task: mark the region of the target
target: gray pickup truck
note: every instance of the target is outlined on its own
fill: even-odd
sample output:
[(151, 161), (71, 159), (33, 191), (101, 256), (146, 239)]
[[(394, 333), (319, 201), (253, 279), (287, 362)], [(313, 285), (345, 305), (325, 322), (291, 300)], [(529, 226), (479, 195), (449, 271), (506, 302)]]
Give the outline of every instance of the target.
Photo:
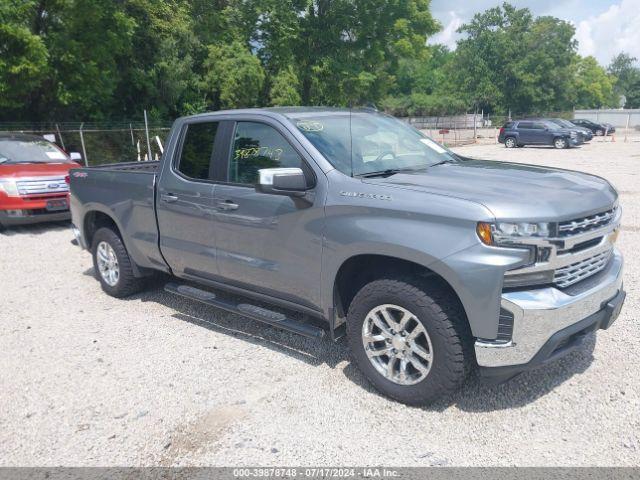
[(161, 161), (109, 165), (71, 170), (70, 183), (73, 229), (80, 245), (92, 253), (97, 276), (105, 292), (118, 298), (143, 289), (146, 279), (159, 270), (176, 278), (165, 286), (166, 291), (310, 337), (337, 339), (346, 334), (354, 361), (374, 386), (387, 395), (408, 404), (424, 404), (453, 392), (473, 369), (498, 382), (554, 360), (578, 347), (587, 333), (608, 328), (618, 316), (625, 297), (622, 281), (623, 259), (614, 246), (622, 216), (616, 190), (602, 178), (572, 171), (462, 158), (402, 122), (374, 111), (318, 108), (276, 108), (216, 112), (178, 119), (171, 130)]

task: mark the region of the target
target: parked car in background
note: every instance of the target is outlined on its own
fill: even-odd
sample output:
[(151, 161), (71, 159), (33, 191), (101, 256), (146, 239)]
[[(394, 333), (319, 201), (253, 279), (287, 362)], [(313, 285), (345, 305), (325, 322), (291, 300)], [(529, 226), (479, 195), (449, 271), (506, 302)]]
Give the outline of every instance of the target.
[(575, 130), (582, 134), (585, 142), (587, 142), (593, 139), (594, 133), (589, 129), (574, 124), (567, 120), (559, 118), (552, 118), (547, 120), (556, 124), (561, 127), (570, 129)]
[[(56, 145), (39, 136), (10, 133), (0, 133), (0, 227), (49, 221), (69, 220), (70, 216), (68, 197), (68, 171), (79, 166), (69, 155)], [(73, 154), (74, 159), (79, 159), (79, 154)]]
[(593, 132), (594, 135), (599, 136), (609, 135), (615, 133), (615, 127), (608, 123), (597, 123), (590, 120), (584, 119), (574, 119), (570, 122), (577, 126), (583, 127), (588, 129)]
[(500, 130), (498, 141), (503, 144), (508, 148), (522, 147), (526, 145), (549, 145), (559, 149), (569, 148), (584, 143), (584, 137), (577, 130), (565, 128), (546, 120), (516, 120), (507, 122)]

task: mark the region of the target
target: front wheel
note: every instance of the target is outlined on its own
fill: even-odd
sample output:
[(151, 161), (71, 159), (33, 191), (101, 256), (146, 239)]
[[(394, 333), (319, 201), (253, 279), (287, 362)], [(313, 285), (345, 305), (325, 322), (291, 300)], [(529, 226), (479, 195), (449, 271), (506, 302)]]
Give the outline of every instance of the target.
[(128, 296), (139, 291), (143, 288), (144, 284), (142, 279), (135, 276), (133, 271), (132, 262), (126, 249), (120, 237), (112, 230), (108, 228), (101, 228), (94, 234), (92, 246), (94, 269), (104, 291), (108, 294), (114, 297), (121, 298)]
[(466, 324), (466, 318), (459, 304), (452, 294), (438, 287), (420, 287), (412, 280), (385, 279), (374, 281), (364, 286), (358, 293), (350, 305), (347, 321), (347, 332), (352, 357), (360, 369), (372, 384), (384, 394), (406, 404), (417, 405), (427, 404), (450, 394), (461, 385), (471, 365), (471, 355), (468, 349), (470, 338)]
[(557, 149), (563, 149), (568, 148), (569, 144), (567, 140), (564, 138), (556, 138), (554, 141), (554, 147)]

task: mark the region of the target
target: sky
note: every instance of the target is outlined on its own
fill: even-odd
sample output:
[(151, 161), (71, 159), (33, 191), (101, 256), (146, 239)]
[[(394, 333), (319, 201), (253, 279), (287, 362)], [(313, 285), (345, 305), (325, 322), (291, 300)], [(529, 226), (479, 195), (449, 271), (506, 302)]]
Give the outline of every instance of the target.
[[(576, 27), (576, 39), (579, 43), (578, 51), (582, 56), (592, 55), (605, 67), (614, 56), (623, 50), (640, 60), (640, 0), (510, 0), (511, 4), (519, 8), (528, 7), (536, 16), (551, 15), (571, 22)], [(456, 40), (461, 36), (455, 32), (462, 24), (472, 18), (474, 14), (503, 3), (499, 0), (432, 0), (431, 5), (432, 14), (442, 23), (443, 30), (429, 39), (429, 43), (442, 43), (454, 50)]]

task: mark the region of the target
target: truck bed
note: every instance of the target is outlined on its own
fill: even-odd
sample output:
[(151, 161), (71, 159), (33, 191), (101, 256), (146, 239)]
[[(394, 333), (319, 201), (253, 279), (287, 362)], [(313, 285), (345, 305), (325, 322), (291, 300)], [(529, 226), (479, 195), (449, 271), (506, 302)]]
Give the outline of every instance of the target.
[(75, 218), (84, 218), (83, 210), (100, 211), (114, 219), (124, 238), (129, 239), (127, 247), (132, 258), (140, 267), (155, 268), (164, 264), (158, 248), (158, 235), (155, 211), (155, 177), (160, 162), (133, 162), (102, 165), (71, 170), (70, 181), (71, 200), (70, 204), (72, 213)]

